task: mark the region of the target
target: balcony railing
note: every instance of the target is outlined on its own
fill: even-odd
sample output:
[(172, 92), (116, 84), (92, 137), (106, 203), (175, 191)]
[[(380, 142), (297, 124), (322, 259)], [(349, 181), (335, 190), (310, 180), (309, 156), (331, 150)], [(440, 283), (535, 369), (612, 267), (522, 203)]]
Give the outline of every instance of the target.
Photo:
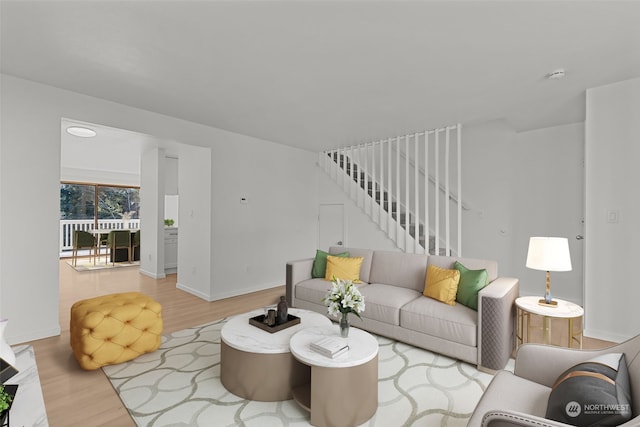
[[(77, 230), (89, 231), (94, 229), (94, 220), (60, 220), (60, 252), (73, 250), (73, 239), (74, 231)], [(140, 225), (140, 219), (130, 219), (125, 227), (125, 222), (121, 219), (100, 219), (98, 222), (98, 229), (108, 231), (122, 229), (139, 229)]]

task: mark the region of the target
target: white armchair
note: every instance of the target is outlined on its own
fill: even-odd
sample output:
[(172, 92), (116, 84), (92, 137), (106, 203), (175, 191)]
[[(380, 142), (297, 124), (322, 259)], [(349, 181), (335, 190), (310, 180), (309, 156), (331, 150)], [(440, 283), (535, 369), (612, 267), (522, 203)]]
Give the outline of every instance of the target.
[(544, 418), (552, 385), (561, 373), (577, 364), (606, 353), (624, 353), (630, 378), (632, 405), (632, 419), (621, 425), (625, 427), (640, 427), (640, 335), (625, 342), (601, 350), (580, 350), (536, 344), (526, 344), (520, 347), (516, 355), (514, 373), (503, 371), (498, 372), (479, 401), (466, 427), (511, 427), (515, 426), (526, 427), (569, 427), (564, 423)]

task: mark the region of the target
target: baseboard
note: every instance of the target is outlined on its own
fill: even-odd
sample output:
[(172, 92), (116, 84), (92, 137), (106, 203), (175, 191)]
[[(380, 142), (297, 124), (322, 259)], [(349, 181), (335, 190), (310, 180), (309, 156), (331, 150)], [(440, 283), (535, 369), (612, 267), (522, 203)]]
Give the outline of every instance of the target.
[(7, 335), (5, 337), (7, 341), (10, 345), (16, 345), (33, 341), (60, 335), (61, 334), (61, 330), (59, 326), (54, 328), (50, 328), (38, 331), (33, 332), (28, 334), (19, 335), (15, 336)]
[[(272, 283), (268, 283), (264, 284), (260, 287), (256, 288), (256, 287), (240, 289), (235, 289), (232, 291), (219, 294), (216, 294), (214, 298), (208, 301), (214, 301), (237, 296), (244, 295), (251, 293), (265, 290), (270, 289), (281, 286), (284, 286), (284, 283), (274, 282)], [(283, 289), (283, 295), (286, 293)]]
[[(277, 283), (265, 284), (264, 287), (259, 288), (243, 289), (237, 289), (231, 292), (227, 292), (222, 294), (217, 294), (214, 296), (205, 293), (182, 284), (178, 282), (176, 284), (176, 288), (182, 290), (198, 297), (205, 300), (205, 301), (210, 302), (251, 293), (274, 288), (276, 287), (285, 286), (281, 283)], [(284, 296), (284, 289), (283, 294)]]
[(214, 301), (215, 300), (211, 298), (211, 296), (200, 291), (194, 289), (190, 287), (177, 282), (176, 284), (176, 288), (184, 291), (200, 298), (208, 302)]
[(139, 271), (141, 274), (145, 275), (154, 279), (162, 279), (166, 277), (167, 276), (163, 273), (161, 274), (157, 274), (149, 272), (140, 268)]
[(620, 343), (625, 341), (633, 337), (635, 335), (627, 335), (619, 334), (603, 331), (592, 329), (585, 329), (583, 332), (583, 336), (600, 340), (612, 342), (616, 343)]

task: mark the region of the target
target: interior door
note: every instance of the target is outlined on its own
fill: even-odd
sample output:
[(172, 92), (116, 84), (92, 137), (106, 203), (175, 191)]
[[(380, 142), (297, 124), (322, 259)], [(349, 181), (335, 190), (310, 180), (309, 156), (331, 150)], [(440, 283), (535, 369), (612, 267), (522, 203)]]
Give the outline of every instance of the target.
[(344, 204), (320, 204), (319, 209), (319, 214), (318, 218), (319, 226), (318, 248), (327, 251), (332, 246), (342, 246), (345, 240), (344, 233), (345, 224), (344, 217)]

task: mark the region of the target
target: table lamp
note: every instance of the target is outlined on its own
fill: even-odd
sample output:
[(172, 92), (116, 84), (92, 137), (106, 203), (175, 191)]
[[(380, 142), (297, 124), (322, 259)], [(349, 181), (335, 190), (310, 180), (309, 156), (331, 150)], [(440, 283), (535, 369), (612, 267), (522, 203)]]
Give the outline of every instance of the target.
[(568, 239), (559, 237), (531, 237), (529, 243), (527, 258), (526, 263), (526, 267), (537, 270), (546, 271), (546, 289), (544, 298), (539, 300), (539, 304), (551, 307), (557, 307), (557, 301), (552, 300), (550, 288), (550, 271), (571, 271), (572, 269), (568, 243)]

